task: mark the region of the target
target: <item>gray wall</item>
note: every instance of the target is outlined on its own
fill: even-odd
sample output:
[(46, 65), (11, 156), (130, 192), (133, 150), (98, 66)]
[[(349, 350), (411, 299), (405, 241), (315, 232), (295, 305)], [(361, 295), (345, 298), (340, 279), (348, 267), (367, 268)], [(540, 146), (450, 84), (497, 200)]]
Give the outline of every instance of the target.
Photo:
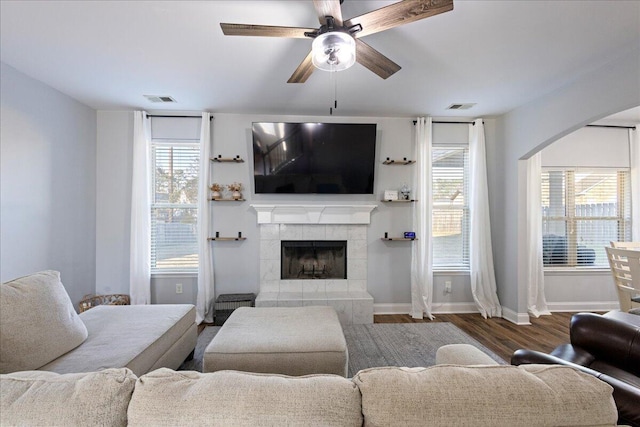
[(0, 185), (0, 273), (2, 282), (45, 269), (60, 270), (63, 283), (75, 305), (86, 294), (95, 293), (96, 203), (96, 114), (94, 110), (2, 63), (0, 75), (1, 84)]
[(585, 125), (614, 113), (640, 105), (640, 77), (637, 72), (640, 61), (640, 49), (634, 47), (623, 56), (617, 57), (603, 67), (587, 72), (568, 81), (567, 85), (532, 102), (516, 109), (497, 119), (497, 143), (503, 148), (495, 153), (495, 163), (502, 167), (490, 170), (490, 174), (498, 174), (500, 178), (490, 177), (490, 182), (498, 182), (497, 195), (492, 198), (491, 210), (494, 223), (501, 225), (492, 229), (499, 298), (513, 321), (526, 318), (526, 279), (523, 275), (525, 270), (521, 247), (525, 230), (522, 212), (524, 212), (524, 187), (519, 162), (554, 141)]
[(96, 276), (96, 293), (101, 294), (122, 293), (129, 294), (129, 251), (133, 134), (133, 113), (125, 111), (97, 111), (97, 132), (96, 191), (98, 195), (96, 203), (96, 249), (95, 254)]
[[(240, 203), (212, 203), (212, 228), (224, 235), (234, 235), (240, 230), (248, 240), (241, 242), (213, 242), (216, 293), (258, 292), (259, 282), (258, 256), (259, 248), (258, 229), (255, 211), (249, 206), (253, 203), (372, 203), (379, 206), (373, 212), (369, 236), (369, 290), (374, 297), (378, 312), (408, 312), (410, 300), (410, 267), (411, 245), (405, 242), (384, 242), (380, 239), (386, 231), (394, 236), (410, 229), (411, 206), (379, 203), (385, 189), (398, 189), (404, 181), (411, 184), (414, 166), (384, 166), (377, 163), (375, 195), (252, 195), (251, 126), (252, 121), (297, 121), (372, 122), (378, 124), (377, 159), (412, 157), (414, 151), (412, 118), (341, 118), (321, 116), (276, 116), (229, 114), (214, 114), (212, 125), (212, 155), (227, 157), (239, 155), (245, 159), (245, 163), (213, 163), (210, 182), (226, 184), (236, 181), (242, 182), (247, 189), (243, 193), (247, 201)], [(132, 114), (128, 112), (100, 112), (98, 114), (98, 167), (97, 188), (104, 200), (98, 200), (96, 265), (97, 292), (128, 292), (128, 234), (131, 172), (120, 169), (130, 164)], [(435, 280), (434, 301), (439, 311), (464, 310), (473, 309), (473, 300), (469, 287), (468, 274), (437, 275)], [(162, 275), (152, 279), (152, 301), (157, 303), (194, 302), (196, 294), (196, 282), (194, 277), (181, 275)], [(457, 138), (459, 134), (468, 138), (467, 126), (453, 125), (438, 125), (434, 133), (439, 138)], [(453, 294), (444, 294), (444, 280), (452, 280)], [(183, 294), (175, 294), (176, 283), (183, 283)]]

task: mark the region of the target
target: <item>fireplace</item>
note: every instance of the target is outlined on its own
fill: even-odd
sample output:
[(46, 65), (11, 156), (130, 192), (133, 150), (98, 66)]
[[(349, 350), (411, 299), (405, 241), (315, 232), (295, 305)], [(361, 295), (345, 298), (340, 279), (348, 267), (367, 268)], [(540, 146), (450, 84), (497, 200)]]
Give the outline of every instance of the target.
[(302, 280), (325, 279), (347, 279), (347, 241), (334, 241), (328, 240), (306, 241), (299, 241), (283, 240), (281, 243), (281, 280)]
[[(260, 286), (256, 301), (256, 307), (295, 307), (325, 305), (333, 307), (343, 325), (373, 323), (373, 298), (367, 291), (369, 238), (368, 233), (371, 212), (377, 205), (280, 205), (250, 205), (257, 211), (257, 219), (260, 229), (259, 256)], [(286, 261), (287, 256), (283, 248), (283, 242), (297, 245), (305, 240), (316, 243), (306, 250), (306, 254), (298, 247), (291, 248), (297, 267)], [(338, 242), (341, 248), (329, 249), (323, 246), (327, 243)], [(284, 278), (282, 272), (290, 271), (291, 279)], [(327, 260), (334, 261), (340, 259), (329, 268)], [(338, 278), (328, 278), (328, 270)], [(301, 268), (298, 258), (306, 260)]]

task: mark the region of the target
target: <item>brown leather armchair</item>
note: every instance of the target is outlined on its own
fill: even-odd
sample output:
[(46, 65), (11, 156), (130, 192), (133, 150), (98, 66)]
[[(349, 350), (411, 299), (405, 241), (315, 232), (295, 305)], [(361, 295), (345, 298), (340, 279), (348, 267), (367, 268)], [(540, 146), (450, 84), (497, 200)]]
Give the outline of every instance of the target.
[(550, 354), (529, 350), (516, 350), (511, 359), (512, 365), (529, 364), (557, 364), (568, 365), (595, 376), (608, 383), (614, 388), (613, 395), (619, 414), (618, 423), (640, 427), (640, 316), (617, 311), (613, 311), (602, 315), (591, 313), (579, 313), (572, 316), (570, 328), (570, 343), (558, 346)]

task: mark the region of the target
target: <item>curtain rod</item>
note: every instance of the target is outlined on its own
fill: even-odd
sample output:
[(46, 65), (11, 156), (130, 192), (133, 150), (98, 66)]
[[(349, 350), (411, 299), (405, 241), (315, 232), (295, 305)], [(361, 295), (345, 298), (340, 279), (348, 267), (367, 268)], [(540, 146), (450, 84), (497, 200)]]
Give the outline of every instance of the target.
[[(474, 125), (476, 124), (472, 121), (432, 121), (433, 124), (470, 124)], [(418, 122), (415, 120), (413, 120), (413, 123), (414, 125)]]
[[(148, 119), (152, 117), (167, 118), (200, 118), (203, 116), (199, 115), (162, 115), (146, 114), (146, 118)], [(212, 120), (214, 116), (210, 116), (210, 120)]]
[(611, 128), (630, 129), (635, 130), (635, 127), (633, 126), (612, 125), (600, 125), (590, 124), (585, 126), (590, 127), (594, 127), (607, 128)]

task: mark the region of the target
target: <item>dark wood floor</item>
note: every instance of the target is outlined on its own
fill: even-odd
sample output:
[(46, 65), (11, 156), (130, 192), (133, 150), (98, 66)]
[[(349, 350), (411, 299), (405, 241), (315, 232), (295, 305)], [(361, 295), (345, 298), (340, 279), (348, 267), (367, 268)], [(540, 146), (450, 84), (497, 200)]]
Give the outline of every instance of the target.
[[(516, 325), (502, 318), (483, 319), (479, 314), (441, 314), (435, 315), (435, 322), (450, 322), (458, 327), (508, 362), (513, 352), (520, 348), (526, 348), (546, 352), (550, 351), (560, 344), (569, 342), (569, 324), (572, 313), (554, 313), (550, 316), (543, 316), (531, 319), (531, 325), (523, 326)], [(416, 320), (407, 315), (374, 315), (374, 323), (397, 323), (432, 322), (429, 320)]]

